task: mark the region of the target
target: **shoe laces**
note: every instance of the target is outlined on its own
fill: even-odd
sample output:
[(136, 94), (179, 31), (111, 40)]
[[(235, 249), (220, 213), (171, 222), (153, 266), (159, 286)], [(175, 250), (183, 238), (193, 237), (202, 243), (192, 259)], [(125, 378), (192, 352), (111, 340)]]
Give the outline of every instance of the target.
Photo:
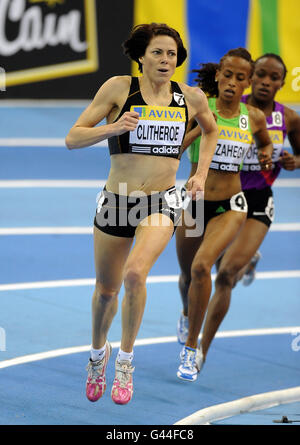
[(116, 374), (115, 378), (119, 381), (120, 387), (126, 387), (127, 383), (128, 383), (135, 368), (133, 367), (129, 361), (124, 361), (118, 362), (117, 360), (115, 370), (116, 368)]
[(184, 349), (183, 364), (182, 366), (186, 368), (191, 368), (195, 367), (195, 365), (196, 351), (192, 349), (188, 349), (186, 346)]
[(94, 362), (90, 360), (88, 364), (86, 369), (87, 369), (89, 377), (91, 381), (91, 383), (97, 383), (96, 380), (101, 376), (103, 369), (105, 360), (105, 356), (103, 359)]

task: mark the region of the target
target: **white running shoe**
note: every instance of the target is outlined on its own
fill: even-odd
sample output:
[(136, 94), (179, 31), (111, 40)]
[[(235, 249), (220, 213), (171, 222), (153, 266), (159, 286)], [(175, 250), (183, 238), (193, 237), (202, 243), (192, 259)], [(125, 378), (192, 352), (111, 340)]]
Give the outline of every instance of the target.
[(186, 342), (188, 335), (188, 316), (185, 316), (182, 312), (177, 323), (177, 338), (179, 343), (184, 345)]
[[(198, 373), (200, 372), (204, 364), (205, 360), (203, 354), (201, 345), (198, 345), (196, 349), (195, 363)], [(182, 364), (184, 360), (184, 349), (183, 347), (180, 353), (180, 358)]]
[(196, 349), (191, 348), (186, 346), (184, 346), (180, 354), (181, 363), (178, 369), (177, 373), (177, 377), (184, 380), (189, 381), (195, 381), (197, 378), (198, 371), (195, 363), (196, 353)]
[(204, 364), (205, 360), (203, 354), (201, 345), (197, 347), (196, 351), (195, 364), (199, 374)]
[(256, 269), (255, 271), (258, 262), (261, 258), (262, 256), (260, 252), (258, 250), (254, 255), (250, 261), (249, 265), (244, 274), (242, 278), (242, 283), (244, 286), (248, 286), (254, 281), (256, 273)]

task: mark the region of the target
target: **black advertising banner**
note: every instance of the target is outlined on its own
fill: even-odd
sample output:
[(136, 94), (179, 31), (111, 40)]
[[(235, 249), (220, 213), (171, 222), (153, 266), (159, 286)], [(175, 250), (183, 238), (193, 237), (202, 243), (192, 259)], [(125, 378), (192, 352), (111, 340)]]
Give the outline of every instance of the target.
[(110, 76), (120, 74), (130, 74), (131, 70), (130, 60), (122, 54), (121, 43), (127, 38), (133, 24), (133, 1), (104, 0), (0, 0), (0, 98), (65, 98), (70, 99), (91, 98), (102, 83)]

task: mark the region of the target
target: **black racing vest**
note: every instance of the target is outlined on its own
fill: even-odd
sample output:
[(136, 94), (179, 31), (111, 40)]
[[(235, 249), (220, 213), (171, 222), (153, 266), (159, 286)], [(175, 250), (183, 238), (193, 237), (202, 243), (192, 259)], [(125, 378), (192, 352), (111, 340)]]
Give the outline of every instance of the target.
[(114, 136), (108, 139), (108, 143), (110, 154), (130, 153), (146, 155), (170, 157), (179, 160), (182, 154), (181, 147), (185, 134), (188, 121), (188, 112), (183, 93), (176, 82), (171, 81), (172, 95), (172, 100), (169, 106), (157, 106), (147, 105), (143, 99), (140, 90), (139, 81), (137, 77), (132, 77), (130, 89), (127, 99), (117, 119), (127, 111), (135, 111), (139, 113), (139, 123), (134, 131), (127, 132), (119, 136)]

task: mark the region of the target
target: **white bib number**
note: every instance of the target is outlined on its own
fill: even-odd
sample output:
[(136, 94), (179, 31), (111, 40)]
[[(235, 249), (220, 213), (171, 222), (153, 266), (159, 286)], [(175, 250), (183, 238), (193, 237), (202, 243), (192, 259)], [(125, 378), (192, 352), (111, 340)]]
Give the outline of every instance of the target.
[(242, 212), (246, 212), (248, 211), (248, 207), (246, 199), (243, 192), (241, 192), (231, 197), (230, 202), (230, 206), (231, 210)]
[(248, 120), (248, 115), (240, 115), (239, 122), (239, 128), (243, 130), (248, 130), (249, 125)]
[(270, 196), (268, 200), (267, 207), (266, 205), (265, 212), (266, 214), (269, 218), (272, 223), (274, 219), (275, 210), (274, 201), (274, 200), (272, 196)]
[(171, 190), (173, 191), (169, 191), (165, 192), (164, 197), (169, 207), (173, 208), (174, 209), (178, 209), (182, 208), (182, 199), (180, 191), (176, 190)]
[(283, 124), (282, 113), (278, 111), (276, 112), (272, 112), (272, 122), (273, 126), (276, 126), (281, 127)]

